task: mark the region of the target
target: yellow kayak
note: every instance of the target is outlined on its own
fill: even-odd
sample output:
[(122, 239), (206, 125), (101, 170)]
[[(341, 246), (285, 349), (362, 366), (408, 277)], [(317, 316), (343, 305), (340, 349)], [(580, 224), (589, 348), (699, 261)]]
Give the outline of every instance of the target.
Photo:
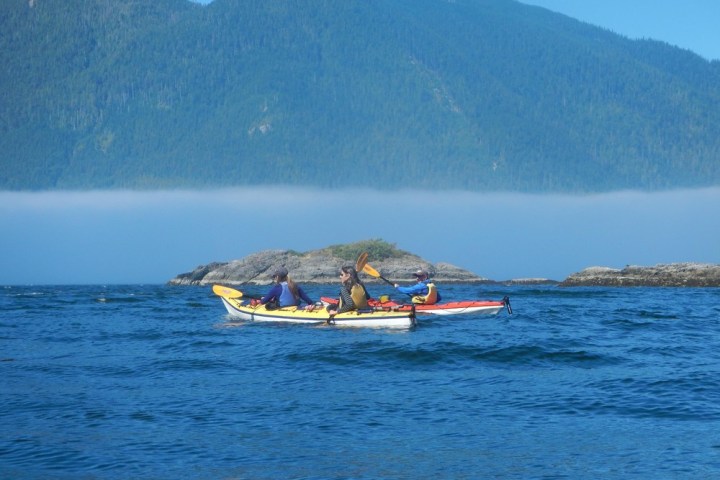
[(293, 306), (268, 310), (265, 305), (253, 305), (239, 298), (231, 298), (227, 296), (219, 296), (231, 317), (247, 321), (278, 322), (312, 324), (327, 324), (339, 326), (391, 328), (408, 328), (415, 325), (415, 311), (403, 311), (379, 308), (353, 311), (337, 314), (331, 317), (324, 307), (317, 307), (313, 310), (309, 311)]

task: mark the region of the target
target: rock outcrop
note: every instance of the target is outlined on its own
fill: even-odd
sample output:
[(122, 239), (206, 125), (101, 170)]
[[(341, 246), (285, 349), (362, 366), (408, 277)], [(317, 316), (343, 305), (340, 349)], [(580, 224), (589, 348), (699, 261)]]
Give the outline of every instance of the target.
[(559, 281), (545, 278), (517, 278), (513, 279), (498, 281), (489, 281), (484, 283), (500, 285), (507, 286), (527, 286), (550, 285), (557, 285), (560, 283)]
[[(271, 282), (271, 276), (275, 268), (284, 265), (289, 271), (291, 276), (295, 281), (306, 284), (337, 283), (339, 268), (344, 265), (354, 265), (356, 261), (343, 259), (333, 255), (326, 250), (319, 250), (302, 253), (286, 250), (265, 250), (243, 258), (223, 263), (217, 262), (199, 266), (190, 272), (179, 274), (167, 283), (174, 285), (198, 285), (217, 284), (234, 285), (253, 284), (264, 285)], [(487, 278), (481, 277), (469, 271), (447, 263), (439, 263), (433, 264), (415, 255), (405, 254), (397, 257), (380, 260), (370, 259), (369, 264), (384, 277), (392, 281), (402, 283), (414, 282), (413, 272), (421, 268), (431, 273), (433, 279), (445, 283), (477, 283), (488, 282)], [(383, 281), (362, 273), (361, 278), (367, 283), (381, 282)]]
[(591, 267), (571, 275), (561, 282), (560, 286), (570, 287), (575, 286), (617, 286), (621, 287), (638, 286), (669, 287), (720, 287), (720, 265), (714, 264), (692, 263), (674, 263), (672, 264), (659, 264), (651, 267), (637, 266), (628, 266), (622, 269), (616, 269), (605, 267)]

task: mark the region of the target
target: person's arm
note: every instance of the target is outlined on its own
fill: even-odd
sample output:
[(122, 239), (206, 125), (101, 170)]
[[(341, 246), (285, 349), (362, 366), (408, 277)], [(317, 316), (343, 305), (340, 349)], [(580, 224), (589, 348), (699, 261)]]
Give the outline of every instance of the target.
[(401, 286), (395, 287), (399, 292), (410, 295), (426, 295), (428, 292), (428, 288), (425, 284), (421, 283), (417, 283), (414, 285), (406, 287)]
[(314, 302), (304, 291), (299, 285), (298, 288), (298, 293), (299, 297), (309, 305), (315, 304), (314, 303)]
[(264, 296), (260, 299), (260, 304), (265, 304), (269, 301), (275, 298), (279, 298), (279, 297), (282, 293), (282, 286), (279, 284), (275, 284), (271, 290)]

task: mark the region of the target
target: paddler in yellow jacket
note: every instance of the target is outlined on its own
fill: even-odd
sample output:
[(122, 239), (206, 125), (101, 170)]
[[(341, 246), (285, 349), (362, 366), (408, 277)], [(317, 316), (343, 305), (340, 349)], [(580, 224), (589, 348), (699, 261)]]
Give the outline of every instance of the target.
[(424, 304), (431, 305), (436, 303), (442, 299), (434, 283), (429, 278), (428, 272), (422, 269), (420, 269), (413, 274), (417, 278), (417, 282), (414, 286), (403, 287), (396, 283), (394, 286), (399, 292), (413, 296), (412, 297), (412, 302), (418, 304)]
[(368, 301), (367, 293), (363, 285), (358, 276), (356, 269), (351, 266), (343, 266), (340, 270), (340, 278), (341, 286), (339, 300), (339, 304), (332, 304), (328, 306), (328, 311), (331, 315), (359, 309), (368, 308)]

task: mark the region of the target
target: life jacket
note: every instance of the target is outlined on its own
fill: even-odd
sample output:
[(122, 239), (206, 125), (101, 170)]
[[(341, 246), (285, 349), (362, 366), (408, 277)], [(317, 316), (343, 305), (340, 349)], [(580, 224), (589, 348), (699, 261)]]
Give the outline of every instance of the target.
[(279, 297), (278, 302), (280, 307), (293, 306), (297, 305), (298, 301), (297, 299), (293, 294), (288, 285), (287, 281), (280, 283), (282, 288), (282, 292)]
[(355, 284), (352, 288), (350, 293), (354, 303), (357, 309), (363, 309), (368, 307), (368, 303), (367, 294), (364, 288), (360, 285)]
[(412, 302), (416, 304), (424, 304), (431, 305), (436, 303), (438, 298), (438, 294), (437, 289), (434, 283), (429, 282), (425, 284), (428, 288), (428, 293), (425, 295), (417, 295), (412, 298)]
[[(366, 292), (364, 288), (360, 285), (356, 284), (351, 288), (350, 295), (352, 299), (356, 309), (363, 309), (368, 308), (368, 301)], [(342, 294), (339, 299), (339, 303), (338, 308), (342, 308), (344, 306)]]

